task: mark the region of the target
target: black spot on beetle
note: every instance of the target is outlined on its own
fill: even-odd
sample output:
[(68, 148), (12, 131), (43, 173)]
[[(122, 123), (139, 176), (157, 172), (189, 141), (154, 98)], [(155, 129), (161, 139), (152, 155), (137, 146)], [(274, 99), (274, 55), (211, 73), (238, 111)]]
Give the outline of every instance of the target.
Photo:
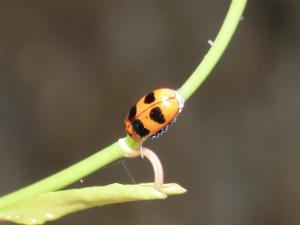
[(137, 119), (132, 121), (132, 126), (134, 130), (140, 137), (144, 137), (148, 135), (151, 132), (146, 128), (145, 128), (143, 124), (140, 120)]
[(162, 113), (161, 109), (158, 107), (153, 108), (150, 112), (150, 118), (156, 122), (160, 124), (163, 124), (165, 121), (164, 115)]
[(130, 110), (128, 116), (128, 120), (132, 121), (135, 117), (136, 113), (136, 106), (133, 106)]
[(144, 103), (149, 104), (155, 101), (155, 97), (153, 92), (149, 93), (146, 97), (145, 96)]

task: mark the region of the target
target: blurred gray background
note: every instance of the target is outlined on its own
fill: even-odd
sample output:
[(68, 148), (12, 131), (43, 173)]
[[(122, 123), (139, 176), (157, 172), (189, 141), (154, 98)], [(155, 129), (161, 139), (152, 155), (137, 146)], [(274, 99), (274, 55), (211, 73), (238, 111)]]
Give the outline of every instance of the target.
[[(209, 48), (207, 41), (214, 38), (227, 11), (230, 1), (182, 1), (178, 0), (168, 1), (0, 1), (0, 195), (10, 192), (56, 172), (88, 156), (124, 136), (123, 119), (131, 105), (144, 94), (157, 87), (178, 88), (193, 71)], [(57, 225), (92, 224), (189, 225), (201, 224), (210, 225), (300, 225), (300, 179), (299, 124), (300, 105), (299, 101), (300, 3), (294, 0), (276, 0), (272, 1), (250, 1), (238, 30), (223, 57), (209, 78), (187, 103), (183, 112), (165, 136), (145, 144), (157, 152), (163, 162), (167, 182), (177, 182), (188, 189), (188, 193), (162, 201), (142, 202), (114, 205), (93, 209), (68, 216), (50, 224)], [(79, 182), (71, 187), (102, 185), (114, 182), (132, 183), (121, 163), (114, 163)], [(152, 181), (152, 171), (149, 163), (140, 159), (127, 160), (126, 164), (137, 182)]]

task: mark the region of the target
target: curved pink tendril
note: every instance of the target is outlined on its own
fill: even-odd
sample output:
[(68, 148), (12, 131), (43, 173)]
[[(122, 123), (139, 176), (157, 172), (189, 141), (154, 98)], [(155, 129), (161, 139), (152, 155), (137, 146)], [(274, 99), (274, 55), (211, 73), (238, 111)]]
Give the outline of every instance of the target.
[(164, 177), (163, 168), (161, 163), (157, 155), (151, 150), (147, 148), (141, 146), (140, 150), (142, 155), (149, 160), (153, 168), (154, 174), (154, 187), (158, 190), (160, 190), (162, 186), (164, 181)]

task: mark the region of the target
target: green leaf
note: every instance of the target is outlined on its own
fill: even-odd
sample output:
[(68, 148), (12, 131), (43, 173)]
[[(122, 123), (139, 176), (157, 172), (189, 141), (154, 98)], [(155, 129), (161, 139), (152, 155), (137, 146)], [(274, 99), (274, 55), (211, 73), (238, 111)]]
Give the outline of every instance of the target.
[(0, 220), (13, 222), (21, 224), (42, 224), (48, 221), (55, 220), (68, 214), (94, 207), (117, 203), (144, 200), (164, 199), (169, 195), (176, 195), (185, 193), (187, 191), (177, 184), (164, 184), (160, 192), (154, 188), (152, 183), (147, 184), (125, 185), (116, 183), (105, 186), (97, 187), (91, 187), (58, 191), (41, 194), (31, 198), (23, 200), (13, 204), (0, 208)]

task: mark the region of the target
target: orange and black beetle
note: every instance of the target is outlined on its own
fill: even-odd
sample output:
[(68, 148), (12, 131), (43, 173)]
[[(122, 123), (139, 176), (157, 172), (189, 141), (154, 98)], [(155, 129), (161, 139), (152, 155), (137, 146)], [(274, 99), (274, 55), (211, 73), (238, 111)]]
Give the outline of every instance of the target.
[(183, 107), (184, 103), (183, 99), (177, 91), (172, 89), (163, 88), (157, 89), (142, 97), (130, 110), (127, 115), (125, 119), (125, 130), (134, 140), (138, 141), (142, 141), (146, 140), (149, 136), (154, 137), (158, 136), (160, 134), (165, 132), (169, 124), (173, 122), (181, 111)]

